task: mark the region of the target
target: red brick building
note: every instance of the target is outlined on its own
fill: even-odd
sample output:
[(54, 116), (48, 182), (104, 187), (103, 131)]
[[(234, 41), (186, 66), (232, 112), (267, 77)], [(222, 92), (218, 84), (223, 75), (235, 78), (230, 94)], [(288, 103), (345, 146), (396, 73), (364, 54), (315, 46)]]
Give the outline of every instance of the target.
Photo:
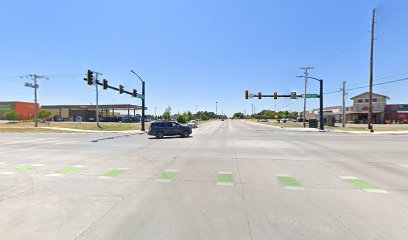
[[(11, 101), (13, 102), (0, 102), (0, 120), (4, 120), (3, 113), (7, 111), (13, 111), (20, 115), (20, 119), (18, 120), (29, 120), (34, 119), (35, 115), (35, 103), (25, 102)], [(37, 103), (37, 107), (39, 111), (39, 106)]]

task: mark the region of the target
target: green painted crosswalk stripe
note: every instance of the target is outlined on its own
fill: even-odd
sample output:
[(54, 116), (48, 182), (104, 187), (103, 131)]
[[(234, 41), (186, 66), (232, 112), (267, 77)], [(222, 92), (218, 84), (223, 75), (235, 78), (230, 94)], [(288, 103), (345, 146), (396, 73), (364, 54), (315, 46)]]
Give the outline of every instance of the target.
[(226, 171), (218, 171), (217, 176), (217, 185), (233, 185), (233, 176), (232, 172)]
[(55, 172), (57, 174), (68, 174), (79, 170), (81, 168), (75, 167), (68, 167), (70, 168), (66, 168), (62, 170)]
[(160, 179), (168, 180), (172, 180), (176, 177), (177, 173), (175, 172), (164, 172), (160, 177)]
[(124, 173), (125, 171), (126, 173), (126, 170), (120, 169), (114, 169), (110, 171), (109, 171), (104, 174), (103, 175), (103, 176), (108, 177), (116, 177)]
[(300, 183), (297, 179), (289, 175), (285, 174), (280, 174), (276, 175), (278, 180), (282, 186), (283, 184), (283, 186), (288, 189), (295, 190), (304, 190), (304, 189)]
[(27, 172), (25, 171), (30, 171), (34, 170), (34, 167), (32, 166), (24, 166), (22, 167), (13, 169), (12, 172), (16, 173)]
[(364, 190), (368, 192), (385, 193), (387, 193), (387, 191), (381, 189), (377, 186), (361, 179), (353, 176), (340, 176), (340, 178), (341, 178), (352, 184), (352, 185), (356, 187)]
[(166, 171), (162, 173), (158, 179), (156, 179), (156, 182), (170, 182), (175, 179), (179, 171), (176, 169), (167, 169)]

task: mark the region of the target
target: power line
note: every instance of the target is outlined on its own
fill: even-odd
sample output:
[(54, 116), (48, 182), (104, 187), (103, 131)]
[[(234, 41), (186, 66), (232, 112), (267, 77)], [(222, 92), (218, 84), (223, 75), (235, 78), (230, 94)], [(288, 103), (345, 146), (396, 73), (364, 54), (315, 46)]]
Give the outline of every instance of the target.
[[(391, 83), (398, 82), (407, 81), (408, 79), (408, 77), (404, 78), (400, 78), (402, 79), (393, 80), (384, 82), (381, 82), (373, 84), (373, 86), (383, 85)], [(368, 86), (369, 85), (364, 85), (366, 86), (363, 86), (351, 88), (346, 89), (346, 91), (349, 91), (363, 88), (367, 88)], [(324, 93), (325, 95), (335, 93), (341, 92), (342, 91), (340, 88), (340, 90), (329, 92)]]

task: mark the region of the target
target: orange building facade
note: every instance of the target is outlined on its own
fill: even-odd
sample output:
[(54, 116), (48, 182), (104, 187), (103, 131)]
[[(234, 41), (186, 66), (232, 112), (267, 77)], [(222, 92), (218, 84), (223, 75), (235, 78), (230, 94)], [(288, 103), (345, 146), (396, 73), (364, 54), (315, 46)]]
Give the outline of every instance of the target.
[[(0, 120), (5, 120), (3, 116), (3, 113), (7, 111), (13, 111), (20, 115), (20, 119), (18, 120), (29, 120), (34, 119), (35, 115), (35, 105), (34, 103), (26, 102), (0, 102)], [(39, 106), (37, 103), (37, 107), (39, 111)]]

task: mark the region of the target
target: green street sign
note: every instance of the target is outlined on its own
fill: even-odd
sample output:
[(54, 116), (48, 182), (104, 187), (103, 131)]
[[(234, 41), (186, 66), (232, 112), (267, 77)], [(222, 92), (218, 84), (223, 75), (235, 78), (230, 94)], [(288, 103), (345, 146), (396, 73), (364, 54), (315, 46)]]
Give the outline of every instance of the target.
[(319, 95), (317, 94), (305, 94), (307, 95), (303, 94), (302, 93), (302, 98), (319, 98)]
[(144, 95), (140, 94), (137, 94), (137, 98), (144, 99), (145, 98)]

